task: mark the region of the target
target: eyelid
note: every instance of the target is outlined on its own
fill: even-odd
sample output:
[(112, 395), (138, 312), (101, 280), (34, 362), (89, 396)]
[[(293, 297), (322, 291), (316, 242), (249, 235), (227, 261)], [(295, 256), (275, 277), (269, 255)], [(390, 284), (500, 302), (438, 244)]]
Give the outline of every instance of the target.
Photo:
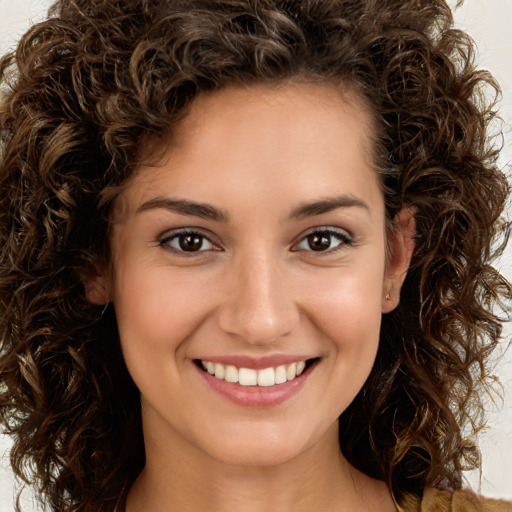
[[(216, 237), (209, 233), (205, 233), (206, 229), (187, 226), (164, 231), (156, 240), (157, 244), (170, 251), (185, 256), (192, 256), (201, 254), (212, 251), (223, 251), (221, 244), (215, 240)], [(293, 244), (291, 249), (294, 253), (301, 250), (297, 246), (313, 233), (326, 233), (334, 236), (341, 240), (340, 246), (324, 251), (319, 251), (315, 254), (319, 256), (323, 254), (331, 254), (348, 246), (355, 245), (354, 237), (351, 232), (346, 229), (334, 226), (324, 225), (310, 228), (300, 235)], [(188, 234), (193, 234), (202, 237), (215, 247), (211, 249), (194, 251), (184, 251), (174, 248), (169, 245), (169, 241), (176, 237)], [(316, 252), (311, 250), (310, 252)]]
[[(309, 236), (315, 233), (326, 233), (337, 236), (343, 241), (339, 246), (328, 250), (315, 252), (319, 256), (335, 253), (338, 250), (342, 250), (348, 246), (353, 246), (355, 242), (354, 237), (351, 232), (343, 228), (325, 225), (323, 226), (318, 226), (308, 229), (299, 236), (292, 247), (292, 251), (295, 252), (301, 250), (296, 247)], [(316, 251), (311, 250), (306, 252), (314, 252)]]
[[(156, 241), (158, 245), (177, 254), (183, 255), (188, 257), (205, 253), (205, 252), (222, 250), (219, 243), (213, 240), (214, 236), (207, 234), (203, 228), (189, 227), (181, 227), (183, 228), (178, 228), (167, 230), (157, 237)], [(188, 234), (197, 235), (203, 238), (213, 245), (213, 249), (194, 251), (183, 251), (173, 248), (168, 244), (170, 240), (181, 235), (186, 235)]]

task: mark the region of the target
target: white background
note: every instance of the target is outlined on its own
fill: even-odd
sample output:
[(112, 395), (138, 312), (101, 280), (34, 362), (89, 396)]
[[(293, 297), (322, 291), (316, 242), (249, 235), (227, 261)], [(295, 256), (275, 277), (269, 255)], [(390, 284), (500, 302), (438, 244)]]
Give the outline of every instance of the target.
[[(465, 5), (456, 12), (457, 24), (470, 32), (478, 44), (479, 50), (478, 60), (480, 67), (490, 69), (501, 84), (503, 91), (503, 100), (500, 108), (505, 124), (506, 145), (501, 164), (507, 168), (510, 176), (510, 164), (512, 160), (512, 0), (466, 0)], [(481, 446), (483, 453), (483, 472), (481, 482), (481, 492), (486, 495), (512, 499), (512, 330), (509, 325), (503, 345), (502, 355), (497, 362), (496, 370), (503, 384), (504, 401), (496, 405), (489, 403), (489, 428), (481, 438)], [(51, 2), (47, 0), (0, 0), (0, 55), (14, 46), (17, 38), (24, 32), (31, 22), (35, 22), (41, 19)], [(9, 440), (0, 435), (0, 512), (13, 512), (13, 479), (8, 466), (8, 458)], [(512, 246), (499, 264), (509, 279), (512, 279)], [(36, 508), (27, 492), (24, 512), (35, 512)], [(475, 489), (479, 488), (479, 474), (468, 475), (469, 482)]]

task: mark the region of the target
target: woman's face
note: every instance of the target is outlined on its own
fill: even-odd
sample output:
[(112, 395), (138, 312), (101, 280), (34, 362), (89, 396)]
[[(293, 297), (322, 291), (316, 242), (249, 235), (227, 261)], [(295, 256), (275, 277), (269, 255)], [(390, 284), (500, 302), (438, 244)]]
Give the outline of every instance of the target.
[[(381, 314), (394, 308), (406, 265), (403, 246), (396, 237), (389, 241), (390, 256), (387, 261), (383, 195), (371, 160), (371, 120), (367, 109), (355, 94), (320, 85), (289, 85), (280, 87), (228, 88), (199, 97), (175, 134), (160, 165), (141, 168), (120, 195), (115, 209), (112, 245), (113, 273), (110, 298), (115, 308), (124, 356), (129, 370), (140, 391), (146, 445), (169, 447), (231, 464), (265, 465), (282, 463), (323, 444), (331, 446), (337, 438), (337, 419), (361, 388), (372, 368), (378, 345)], [(99, 303), (104, 284), (102, 276), (90, 288), (90, 298)]]

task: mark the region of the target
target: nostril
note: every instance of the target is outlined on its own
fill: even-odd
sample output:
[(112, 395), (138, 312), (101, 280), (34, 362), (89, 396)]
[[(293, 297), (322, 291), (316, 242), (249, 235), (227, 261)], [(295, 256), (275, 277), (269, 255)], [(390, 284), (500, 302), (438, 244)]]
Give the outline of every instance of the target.
[[(278, 276), (273, 275), (271, 270), (268, 277), (265, 272), (259, 272), (257, 268), (253, 268), (250, 276), (243, 276), (239, 280), (235, 289), (218, 308), (216, 317), (219, 327), (225, 332), (236, 336), (251, 345), (261, 345), (270, 344), (292, 333), (300, 321), (299, 309), (287, 292), (287, 288)], [(258, 267), (255, 263), (252, 267)]]

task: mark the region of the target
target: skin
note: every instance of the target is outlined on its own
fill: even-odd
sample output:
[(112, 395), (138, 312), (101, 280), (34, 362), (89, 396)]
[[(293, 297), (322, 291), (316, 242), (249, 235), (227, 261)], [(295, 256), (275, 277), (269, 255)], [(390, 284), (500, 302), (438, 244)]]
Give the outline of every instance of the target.
[[(396, 509), (385, 485), (356, 471), (341, 455), (338, 443), (338, 419), (363, 385), (371, 369), (378, 346), (381, 316), (396, 307), (413, 247), (411, 239), (414, 227), (410, 212), (401, 212), (394, 221), (400, 229), (390, 237), (386, 235), (383, 197), (371, 157), (371, 114), (356, 94), (326, 85), (289, 84), (278, 87), (227, 88), (199, 97), (175, 133), (164, 158), (158, 164), (140, 168), (117, 199), (112, 237), (113, 273), (110, 279), (100, 273), (87, 284), (91, 302), (114, 301), (123, 351), (129, 371), (140, 390), (147, 464), (128, 497), (127, 512), (222, 511), (241, 509), (245, 512), (330, 510), (389, 511)], [(249, 407), (234, 403), (207, 386), (193, 360), (241, 355), (253, 358), (282, 354), (318, 359), (300, 391), (276, 407)], [(224, 213), (225, 219), (205, 218), (165, 206), (169, 198), (210, 205)], [(201, 251), (181, 251), (176, 229), (192, 228), (203, 237)], [(328, 228), (337, 234), (329, 236), (325, 250), (312, 251), (307, 235)], [(302, 205), (321, 202), (333, 202), (323, 213), (303, 209), (302, 215), (295, 215)]]

